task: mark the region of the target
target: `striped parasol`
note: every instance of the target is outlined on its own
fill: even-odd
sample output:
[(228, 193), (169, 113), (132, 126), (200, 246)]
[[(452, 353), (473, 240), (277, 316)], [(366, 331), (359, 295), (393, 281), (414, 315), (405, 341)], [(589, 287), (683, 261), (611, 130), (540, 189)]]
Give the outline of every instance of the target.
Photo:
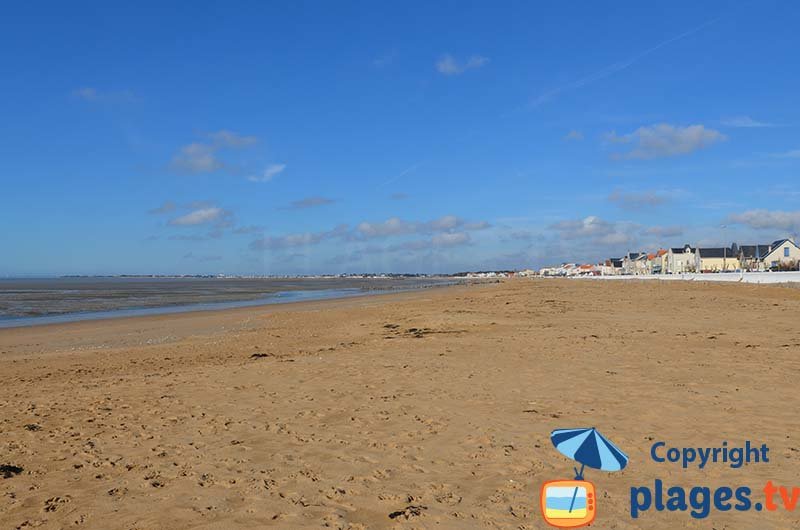
[(593, 428), (562, 429), (554, 430), (551, 434), (551, 439), (557, 450), (566, 456), (582, 464), (581, 471), (576, 473), (578, 479), (582, 480), (584, 466), (605, 471), (618, 471), (624, 469), (628, 462), (628, 456)]

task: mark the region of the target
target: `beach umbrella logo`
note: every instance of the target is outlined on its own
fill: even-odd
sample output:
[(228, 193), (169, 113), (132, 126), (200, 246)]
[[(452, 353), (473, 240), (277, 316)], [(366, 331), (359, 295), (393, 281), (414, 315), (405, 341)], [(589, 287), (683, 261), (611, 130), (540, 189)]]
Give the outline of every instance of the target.
[(559, 429), (551, 432), (551, 440), (556, 449), (564, 455), (580, 464), (580, 469), (574, 466), (575, 480), (557, 480), (549, 481), (542, 485), (540, 499), (543, 518), (550, 525), (559, 528), (575, 528), (587, 525), (594, 521), (597, 511), (595, 488), (591, 482), (584, 480), (584, 472), (586, 467), (609, 472), (619, 471), (625, 468), (628, 462), (628, 456), (609, 440), (599, 433), (595, 427), (589, 428)]

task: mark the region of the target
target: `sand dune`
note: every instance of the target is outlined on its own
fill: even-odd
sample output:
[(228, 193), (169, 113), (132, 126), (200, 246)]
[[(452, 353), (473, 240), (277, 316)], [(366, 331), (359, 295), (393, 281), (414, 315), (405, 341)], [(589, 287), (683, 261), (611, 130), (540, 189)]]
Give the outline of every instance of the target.
[[(631, 456), (628, 468), (618, 473), (588, 472), (598, 491), (598, 528), (797, 528), (800, 512), (713, 513), (707, 520), (693, 520), (687, 513), (649, 512), (636, 521), (629, 517), (629, 488), (660, 478), (671, 485), (761, 485), (767, 480), (800, 486), (800, 431), (796, 394), (800, 347), (800, 290), (779, 287), (665, 282), (517, 281), (493, 285), (458, 287), (346, 300), (17, 329), (0, 330), (0, 465), (0, 528), (178, 529), (183, 528), (544, 528), (537, 501), (543, 481), (571, 477), (572, 463), (554, 450), (547, 435), (552, 429), (595, 425)], [(770, 445), (772, 463), (735, 470), (718, 465), (702, 470), (653, 463), (648, 454), (654, 438), (691, 447), (749, 440)]]

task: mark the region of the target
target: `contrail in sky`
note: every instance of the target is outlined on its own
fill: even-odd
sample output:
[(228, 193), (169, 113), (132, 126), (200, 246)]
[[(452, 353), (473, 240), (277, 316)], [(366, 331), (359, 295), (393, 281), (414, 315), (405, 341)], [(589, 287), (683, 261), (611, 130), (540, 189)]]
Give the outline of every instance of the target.
[(380, 187), (384, 187), (398, 180), (417, 169), (423, 162), (418, 162), (411, 166), (406, 169), (399, 174), (389, 179), (381, 184)]
[(566, 91), (580, 88), (591, 83), (608, 77), (616, 73), (626, 69), (646, 56), (665, 46), (682, 39), (693, 34), (718, 21), (721, 17), (717, 17), (685, 32), (659, 43), (654, 46), (639, 53), (626, 61), (618, 62), (604, 68), (590, 75), (549, 91), (541, 95), (529, 104), (529, 108), (535, 108), (539, 106), (558, 95)]

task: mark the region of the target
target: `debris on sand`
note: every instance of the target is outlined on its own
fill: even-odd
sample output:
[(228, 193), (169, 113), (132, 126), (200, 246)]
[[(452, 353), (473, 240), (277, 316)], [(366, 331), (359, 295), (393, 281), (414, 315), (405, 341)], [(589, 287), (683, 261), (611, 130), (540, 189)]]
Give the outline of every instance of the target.
[(254, 359), (258, 358), (262, 358), (271, 357), (274, 355), (267, 353), (256, 352), (256, 353), (251, 354), (250, 358)]
[(7, 479), (19, 474), (24, 470), (22, 467), (14, 465), (8, 464), (0, 465), (0, 474), (2, 474), (3, 478)]
[(56, 496), (46, 500), (44, 510), (46, 512), (54, 512), (58, 510), (63, 505), (70, 502), (71, 498), (72, 497), (68, 496), (62, 497)]
[(395, 519), (400, 517), (404, 517), (407, 520), (415, 516), (420, 516), (423, 510), (427, 510), (427, 506), (417, 505), (410, 505), (403, 509), (393, 512), (388, 515), (390, 519)]
[(417, 328), (409, 328), (406, 332), (415, 338), (423, 338), (425, 333), (432, 331), (428, 328), (421, 329)]
[(26, 430), (34, 432), (36, 431), (40, 431), (42, 428), (40, 425), (36, 424), (26, 424), (24, 427)]

